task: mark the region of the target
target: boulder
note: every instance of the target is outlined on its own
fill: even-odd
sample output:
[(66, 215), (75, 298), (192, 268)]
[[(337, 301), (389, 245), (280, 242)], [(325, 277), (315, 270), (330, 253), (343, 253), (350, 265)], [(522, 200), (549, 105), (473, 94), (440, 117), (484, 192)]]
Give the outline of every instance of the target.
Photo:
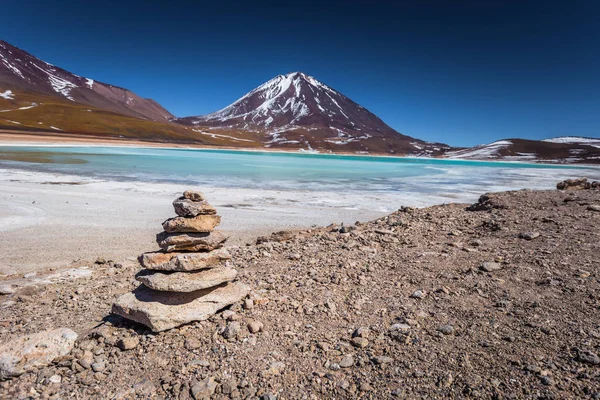
[(151, 252), (142, 254), (138, 259), (141, 265), (145, 268), (150, 270), (165, 271), (195, 271), (209, 268), (223, 261), (231, 259), (231, 256), (226, 249), (221, 248), (210, 252), (198, 253), (181, 253), (173, 252), (169, 253), (161, 252)]
[(193, 292), (183, 293), (163, 292), (153, 290), (141, 285), (131, 293), (127, 293), (119, 297), (113, 305), (112, 312), (126, 318), (145, 325), (155, 332), (165, 331), (190, 322), (205, 320), (220, 310), (243, 299), (249, 292), (250, 288), (239, 282), (235, 282), (208, 289)]
[(200, 191), (192, 190), (186, 190), (183, 194), (183, 198), (191, 200), (195, 202), (199, 202), (204, 200), (204, 195)]
[(163, 273), (144, 270), (136, 275), (136, 279), (149, 288), (160, 291), (179, 292), (191, 292), (216, 286), (234, 280), (238, 272), (234, 269), (226, 267), (218, 267), (195, 272), (185, 272)]
[(198, 215), (211, 215), (216, 214), (216, 209), (207, 202), (203, 200), (204, 201), (193, 201), (184, 197), (181, 197), (173, 202), (173, 206), (176, 214), (182, 217), (194, 217)]
[(170, 233), (175, 232), (184, 232), (182, 233), (195, 232), (204, 233), (213, 231), (216, 226), (218, 226), (221, 221), (221, 217), (217, 215), (198, 215), (198, 216), (189, 218), (183, 217), (177, 217), (166, 220), (162, 225), (165, 231)]
[(269, 236), (262, 236), (258, 237), (256, 243), (257, 245), (269, 242), (282, 242), (290, 240), (294, 238), (295, 237), (295, 233), (291, 231), (279, 231), (273, 233)]
[(558, 183), (556, 187), (559, 190), (574, 190), (593, 189), (597, 188), (600, 184), (596, 181), (590, 182), (585, 178), (581, 178), (577, 179), (568, 179)]
[(222, 247), (223, 243), (227, 240), (227, 236), (219, 231), (214, 231), (210, 233), (174, 233), (162, 232), (157, 235), (157, 242), (162, 249), (167, 252), (182, 251), (210, 251)]
[(495, 209), (505, 209), (508, 207), (499, 201), (494, 194), (487, 193), (480, 196), (477, 203), (472, 204), (465, 209), (468, 211), (489, 211)]
[(55, 358), (67, 355), (71, 351), (78, 336), (74, 331), (66, 328), (57, 329), (44, 331), (28, 335), (17, 338), (0, 345), (0, 378), (4, 379), (19, 375), (37, 368), (43, 367), (51, 363)]

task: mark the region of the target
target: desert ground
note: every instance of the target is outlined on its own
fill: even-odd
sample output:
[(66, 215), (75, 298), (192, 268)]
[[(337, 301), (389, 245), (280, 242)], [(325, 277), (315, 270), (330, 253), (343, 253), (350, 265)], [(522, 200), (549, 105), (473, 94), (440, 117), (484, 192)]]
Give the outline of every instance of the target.
[[(0, 343), (27, 334), (63, 327), (73, 329), (79, 336), (72, 351), (54, 362), (0, 383), (0, 398), (219, 398), (223, 399), (420, 398), (453, 398), (600, 399), (600, 190), (544, 191), (523, 190), (490, 194), (475, 204), (450, 204), (417, 209), (407, 208), (365, 223), (304, 229), (262, 240), (260, 245), (230, 245), (231, 265), (239, 271), (238, 279), (253, 288), (249, 299), (207, 320), (156, 334), (110, 313), (115, 298), (139, 285), (133, 276), (140, 268), (134, 258), (104, 260), (81, 269), (56, 268), (29, 276), (9, 276), (2, 278), (6, 294), (0, 298)], [(139, 195), (141, 204), (149, 198)]]

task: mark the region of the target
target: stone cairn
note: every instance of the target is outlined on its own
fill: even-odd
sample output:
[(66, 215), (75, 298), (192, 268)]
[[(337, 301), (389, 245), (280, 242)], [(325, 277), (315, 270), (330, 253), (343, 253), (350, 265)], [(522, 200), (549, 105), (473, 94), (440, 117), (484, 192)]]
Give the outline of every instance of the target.
[(163, 224), (164, 232), (157, 234), (157, 242), (162, 250), (142, 254), (139, 258), (140, 265), (145, 268), (135, 276), (142, 284), (132, 292), (120, 296), (112, 306), (113, 313), (145, 325), (155, 332), (163, 331), (194, 321), (205, 320), (220, 310), (245, 298), (249, 292), (249, 287), (239, 282), (233, 282), (237, 274), (236, 270), (222, 264), (231, 258), (227, 250), (222, 247), (227, 238), (223, 233), (214, 229), (220, 223), (221, 217), (216, 214), (216, 209), (210, 205), (199, 191), (185, 191), (183, 196), (175, 200), (173, 204), (177, 217), (166, 220)]

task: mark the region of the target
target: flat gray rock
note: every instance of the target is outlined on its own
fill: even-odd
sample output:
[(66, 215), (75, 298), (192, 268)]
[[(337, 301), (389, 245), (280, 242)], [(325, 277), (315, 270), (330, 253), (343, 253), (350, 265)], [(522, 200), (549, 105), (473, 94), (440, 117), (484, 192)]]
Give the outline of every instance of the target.
[(144, 270), (136, 275), (136, 279), (149, 288), (160, 291), (177, 292), (191, 292), (203, 289), (214, 287), (226, 282), (230, 282), (236, 278), (237, 274), (237, 270), (227, 267), (215, 267), (217, 268), (208, 269), (196, 272), (185, 272), (163, 273)]
[(227, 236), (219, 231), (215, 231), (208, 233), (172, 233), (162, 232), (157, 235), (157, 242), (160, 248), (167, 252), (182, 251), (210, 251), (222, 247), (223, 243), (227, 240)]
[(527, 240), (532, 240), (539, 237), (540, 235), (540, 233), (536, 231), (532, 231), (528, 232), (524, 232), (519, 235), (520, 238)]
[(173, 252), (169, 253), (161, 252), (151, 252), (142, 254), (138, 260), (143, 267), (150, 270), (165, 271), (195, 271), (209, 268), (223, 261), (231, 259), (231, 256), (226, 249), (221, 248), (210, 252), (194, 253), (181, 253)]
[(78, 336), (72, 329), (63, 328), (48, 330), (16, 338), (0, 345), (0, 378), (5, 379), (23, 374), (36, 368), (44, 367), (49, 364), (57, 357), (67, 355), (71, 351)]
[(163, 292), (153, 290), (141, 285), (131, 293), (120, 296), (112, 306), (112, 312), (126, 318), (145, 325), (155, 332), (165, 331), (190, 322), (205, 320), (220, 310), (243, 299), (249, 292), (250, 288), (246, 285), (239, 282), (233, 282), (214, 288), (186, 293)]
[(480, 267), (480, 269), (486, 272), (492, 272), (497, 271), (502, 269), (502, 264), (495, 262), (484, 262)]

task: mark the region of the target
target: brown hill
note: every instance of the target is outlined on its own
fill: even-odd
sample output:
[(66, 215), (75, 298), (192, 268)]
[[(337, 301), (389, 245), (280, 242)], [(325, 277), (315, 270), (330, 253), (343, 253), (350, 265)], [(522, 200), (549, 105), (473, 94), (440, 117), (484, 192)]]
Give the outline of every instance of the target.
[(174, 116), (152, 99), (145, 99), (127, 89), (97, 81), (77, 75), (41, 60), (30, 54), (0, 39), (0, 88), (9, 87), (19, 88), (67, 100), (75, 103), (79, 103), (139, 118), (162, 121), (167, 121)]

